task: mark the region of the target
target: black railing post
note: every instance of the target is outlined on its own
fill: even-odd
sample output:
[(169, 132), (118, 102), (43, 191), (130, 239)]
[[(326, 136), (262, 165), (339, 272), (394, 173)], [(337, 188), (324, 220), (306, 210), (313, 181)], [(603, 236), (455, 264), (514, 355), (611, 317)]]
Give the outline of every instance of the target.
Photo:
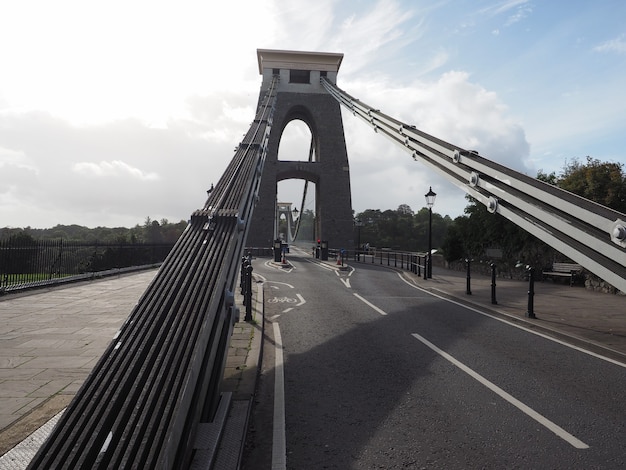
[(471, 289), (471, 270), (470, 266), (472, 261), (468, 258), (465, 259), (466, 265), (466, 292), (467, 296), (472, 294)]
[(247, 258), (243, 255), (241, 260), (240, 279), (240, 289), (241, 295), (244, 295), (245, 291), (245, 271)]
[(246, 311), (244, 321), (252, 321), (252, 273), (253, 269), (251, 263), (252, 262), (248, 262), (245, 269), (246, 273), (245, 278), (245, 283), (246, 283), (244, 299), (245, 301)]
[(490, 263), (491, 271), (491, 303), (493, 304), (497, 304), (496, 295), (496, 267), (495, 263)]
[(534, 311), (534, 267), (528, 267), (527, 270), (529, 278), (528, 301), (528, 306), (526, 314), (527, 318), (536, 318)]
[(424, 258), (423, 277), (425, 280), (428, 279), (428, 268), (427, 255), (425, 255)]

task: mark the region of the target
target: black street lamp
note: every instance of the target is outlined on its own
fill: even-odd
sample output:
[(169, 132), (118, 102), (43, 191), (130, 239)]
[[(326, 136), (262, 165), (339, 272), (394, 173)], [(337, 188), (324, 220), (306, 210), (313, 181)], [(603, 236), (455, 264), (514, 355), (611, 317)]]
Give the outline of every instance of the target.
[(426, 202), (427, 206), (429, 210), (429, 236), (428, 243), (427, 266), (427, 277), (432, 279), (432, 208), (434, 204), (436, 196), (436, 193), (432, 191), (432, 187), (430, 187), (429, 192), (425, 194)]
[[(294, 209), (292, 211), (293, 216), (292, 217), (293, 230), (295, 231), (294, 238), (295, 239), (290, 241), (293, 242), (294, 242), (296, 237), (297, 237), (297, 230), (296, 230), (298, 227), (297, 219), (299, 211), (298, 211), (297, 207), (294, 207)], [(291, 226), (290, 228), (290, 233), (291, 231)]]
[(355, 225), (357, 228), (357, 236), (356, 257), (356, 261), (360, 261), (361, 240), (360, 239), (361, 232), (361, 228), (363, 224), (361, 220), (357, 218), (356, 220), (355, 218)]

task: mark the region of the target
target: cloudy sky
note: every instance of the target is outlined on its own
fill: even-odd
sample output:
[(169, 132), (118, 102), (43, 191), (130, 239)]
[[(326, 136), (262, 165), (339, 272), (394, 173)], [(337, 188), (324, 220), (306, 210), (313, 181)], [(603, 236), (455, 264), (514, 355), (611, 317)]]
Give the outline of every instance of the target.
[[(535, 177), (538, 170), (559, 172), (568, 159), (590, 157), (626, 164), (626, 3), (621, 0), (475, 0), (316, 0), (213, 2), (205, 0), (0, 0), (0, 226), (45, 228), (60, 224), (95, 226), (134, 226), (147, 218), (180, 221), (204, 204), (207, 188), (220, 177), (253, 118), (261, 84), (256, 58), (256, 48), (336, 52), (345, 53), (337, 84), (352, 95), (382, 111), (461, 147), (479, 150), (483, 156)], [(394, 209), (404, 203), (419, 211), (430, 185), (438, 194), (434, 211), (456, 217), (467, 204), (461, 192), (347, 112), (343, 114), (350, 163), (353, 207), (358, 213), (366, 209)], [(305, 130), (295, 123), (287, 127), (280, 152), (306, 160), (309, 142)], [(286, 202), (299, 200), (293, 185), (281, 184), (279, 198)]]

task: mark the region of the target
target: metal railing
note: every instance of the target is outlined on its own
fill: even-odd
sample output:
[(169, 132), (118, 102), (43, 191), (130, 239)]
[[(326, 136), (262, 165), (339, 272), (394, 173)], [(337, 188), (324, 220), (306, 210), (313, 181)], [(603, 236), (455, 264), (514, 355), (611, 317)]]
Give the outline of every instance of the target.
[[(418, 275), (423, 275), (427, 260), (427, 254), (418, 252), (395, 251), (389, 250), (344, 250), (344, 261), (352, 260), (358, 262), (375, 264), (403, 269)], [(329, 249), (329, 256), (335, 259), (340, 259), (340, 254), (339, 250), (333, 249)]]
[(239, 315), (233, 300), (237, 277), (264, 164), (275, 99), (275, 89), (272, 84), (259, 106), (255, 119), (223, 175), (210, 193), (203, 208), (193, 213), (190, 222), (126, 321), (68, 407), (50, 436), (29, 465), (33, 469), (72, 468), (106, 469), (111, 468), (190, 468), (193, 463), (208, 469), (211, 464), (211, 456), (197, 449), (196, 443), (205, 439), (220, 403), (219, 387), (222, 379), (233, 323)]
[(59, 239), (53, 240), (36, 240), (18, 237), (12, 237), (0, 240), (0, 291), (7, 292), (32, 287), (44, 286), (77, 279), (92, 277), (97, 273), (125, 270), (133, 267), (158, 265), (163, 262), (172, 248), (174, 244), (137, 244), (84, 242)]

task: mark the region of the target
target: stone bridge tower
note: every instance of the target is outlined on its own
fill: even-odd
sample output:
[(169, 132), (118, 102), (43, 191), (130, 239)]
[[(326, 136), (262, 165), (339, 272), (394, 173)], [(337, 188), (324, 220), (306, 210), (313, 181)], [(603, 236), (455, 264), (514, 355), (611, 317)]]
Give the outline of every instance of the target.
[[(267, 157), (263, 170), (258, 202), (255, 208), (246, 245), (250, 247), (271, 247), (273, 242), (276, 212), (278, 182), (287, 179), (300, 179), (315, 183), (316, 203), (315, 238), (327, 241), (330, 248), (353, 249), (353, 221), (348, 158), (339, 103), (320, 84), (320, 77), (324, 76), (334, 83), (344, 54), (288, 51), (259, 49), (257, 53), (259, 70), (263, 77), (260, 93), (260, 100), (265, 94), (275, 74), (279, 76), (275, 111), (268, 143)], [(313, 157), (310, 161), (278, 161), (278, 153), (281, 137), (286, 126), (295, 119), (303, 121), (311, 130)]]

